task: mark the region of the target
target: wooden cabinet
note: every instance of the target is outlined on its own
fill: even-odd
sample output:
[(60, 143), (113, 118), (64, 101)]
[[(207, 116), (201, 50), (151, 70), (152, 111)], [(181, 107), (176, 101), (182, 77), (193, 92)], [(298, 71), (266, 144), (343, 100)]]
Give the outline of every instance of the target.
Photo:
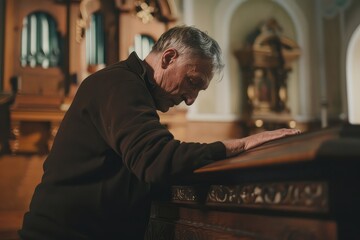
[(360, 235), (359, 223), (360, 205), (360, 188), (356, 186), (360, 179), (358, 172), (360, 156), (360, 126), (353, 126), (349, 125), (299, 135), (275, 141), (235, 157), (214, 163), (196, 170), (194, 174), (175, 182), (165, 195), (159, 195), (159, 199), (153, 202), (151, 218), (147, 235), (147, 239), (160, 239), (156, 236), (162, 236), (162, 239), (245, 239), (288, 240), (292, 239), (317, 240), (357, 240)]

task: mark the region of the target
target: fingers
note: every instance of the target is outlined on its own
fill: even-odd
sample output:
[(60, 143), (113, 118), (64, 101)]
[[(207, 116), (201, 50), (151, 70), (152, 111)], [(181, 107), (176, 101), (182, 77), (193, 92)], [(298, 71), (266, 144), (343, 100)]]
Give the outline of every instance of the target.
[(300, 134), (301, 132), (300, 130), (296, 129), (291, 129), (281, 128), (283, 129), (279, 129), (271, 131), (265, 131), (264, 134), (266, 135), (265, 139), (268, 138), (268, 140), (273, 140), (284, 137)]
[(302, 132), (298, 129), (293, 129), (281, 128), (283, 129), (273, 130), (275, 131), (279, 131), (286, 136), (299, 134)]
[(299, 134), (302, 132), (298, 129), (290, 129), (293, 130), (291, 134), (294, 135)]

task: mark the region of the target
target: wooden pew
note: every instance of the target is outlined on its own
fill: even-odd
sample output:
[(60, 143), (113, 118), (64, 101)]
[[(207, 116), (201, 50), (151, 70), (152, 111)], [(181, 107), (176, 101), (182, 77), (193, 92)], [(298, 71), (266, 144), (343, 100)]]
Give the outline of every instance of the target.
[(267, 240), (300, 239), (313, 240), (317, 239), (332, 240), (343, 240), (360, 239), (360, 189), (358, 185), (360, 181), (360, 126), (348, 125), (298, 135), (265, 144), (260, 147), (233, 158), (217, 162), (198, 169), (195, 173), (174, 183), (170, 190), (163, 196), (159, 194), (159, 199), (152, 204), (152, 211), (146, 239), (176, 239), (188, 239), (205, 240), (218, 239)]
[(32, 94), (17, 94), (15, 102), (11, 109), (11, 127), (12, 137), (9, 142), (12, 154), (22, 153), (33, 154), (47, 154), (51, 148), (55, 136), (66, 111), (61, 109), (63, 100), (58, 96), (44, 96)]

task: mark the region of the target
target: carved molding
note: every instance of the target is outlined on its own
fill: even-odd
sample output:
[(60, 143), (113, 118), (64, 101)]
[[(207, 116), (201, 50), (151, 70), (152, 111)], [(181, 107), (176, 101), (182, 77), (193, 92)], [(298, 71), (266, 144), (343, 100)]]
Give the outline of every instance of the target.
[(121, 12), (126, 13), (134, 14), (145, 23), (149, 22), (154, 18), (160, 21), (165, 22), (171, 22), (176, 21), (177, 17), (177, 12), (176, 5), (174, 0), (116, 0), (115, 3), (117, 7)]
[(300, 210), (302, 211), (306, 210), (314, 212), (326, 212), (328, 209), (328, 185), (324, 182), (279, 182), (275, 183), (266, 183), (248, 184), (225, 186), (227, 185), (211, 185), (206, 190), (190, 186), (172, 186), (172, 201), (178, 203), (202, 203), (206, 205), (242, 207), (295, 210), (296, 211)]
[(92, 14), (97, 11), (100, 10), (101, 4), (99, 0), (82, 0), (80, 3), (80, 15), (76, 23), (76, 40), (79, 44), (84, 37), (86, 28), (88, 28), (90, 24), (91, 14)]

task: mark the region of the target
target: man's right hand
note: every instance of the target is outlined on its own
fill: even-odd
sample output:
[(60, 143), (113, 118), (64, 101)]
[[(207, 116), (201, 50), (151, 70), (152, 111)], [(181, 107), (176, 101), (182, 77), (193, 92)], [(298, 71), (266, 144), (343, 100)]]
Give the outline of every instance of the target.
[(226, 148), (226, 155), (227, 157), (231, 157), (248, 150), (256, 147), (266, 142), (282, 138), (293, 135), (300, 134), (300, 130), (296, 129), (290, 129), (282, 128), (284, 129), (280, 129), (271, 131), (266, 131), (238, 139), (233, 139), (222, 141)]

